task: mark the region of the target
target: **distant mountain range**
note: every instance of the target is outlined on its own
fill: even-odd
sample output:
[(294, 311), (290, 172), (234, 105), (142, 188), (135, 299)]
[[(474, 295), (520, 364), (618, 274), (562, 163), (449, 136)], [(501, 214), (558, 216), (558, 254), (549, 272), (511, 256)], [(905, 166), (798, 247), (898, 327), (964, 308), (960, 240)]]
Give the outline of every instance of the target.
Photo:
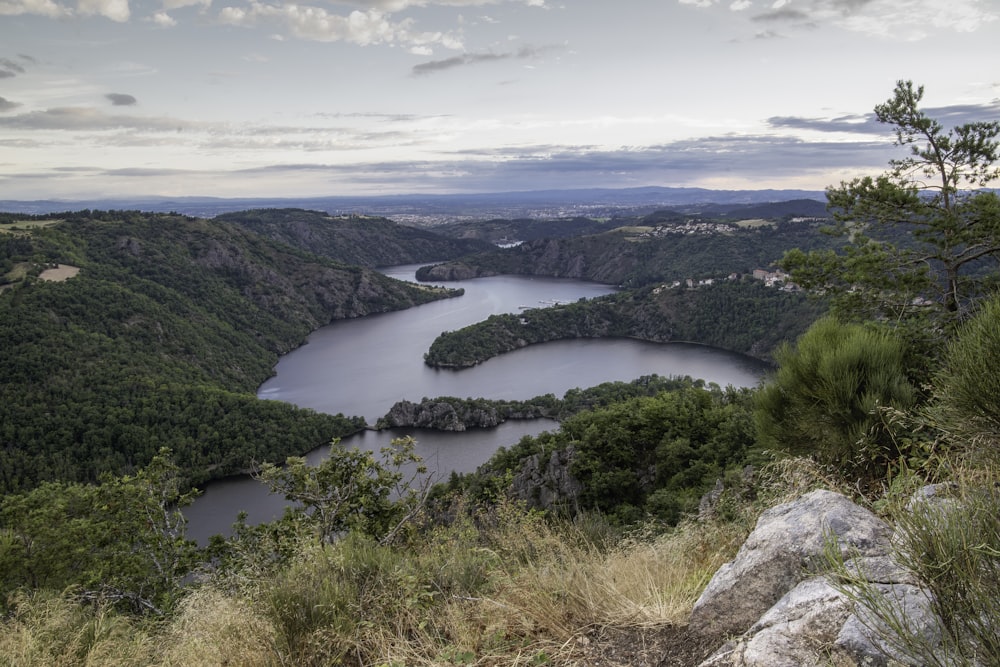
[(358, 214), (390, 217), (403, 222), (430, 224), (476, 218), (544, 218), (574, 216), (599, 216), (620, 213), (648, 213), (664, 207), (698, 210), (707, 205), (722, 207), (741, 206), (808, 199), (826, 203), (824, 191), (790, 190), (713, 190), (698, 188), (642, 187), (623, 189), (586, 189), (437, 195), (346, 196), (291, 198), (128, 197), (87, 200), (0, 200), (0, 212), (42, 214), (86, 209), (170, 212), (209, 218), (228, 212), (265, 208), (300, 208), (323, 211), (332, 214)]

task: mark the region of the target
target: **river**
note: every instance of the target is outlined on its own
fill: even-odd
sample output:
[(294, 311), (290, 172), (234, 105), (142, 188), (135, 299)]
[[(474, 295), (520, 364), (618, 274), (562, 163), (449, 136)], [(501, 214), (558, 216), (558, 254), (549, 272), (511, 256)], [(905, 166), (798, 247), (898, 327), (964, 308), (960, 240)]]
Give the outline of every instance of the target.
[[(304, 345), (279, 359), (274, 376), (258, 388), (260, 398), (285, 401), (326, 413), (364, 416), (372, 424), (399, 400), (443, 396), (524, 399), (548, 393), (561, 397), (568, 389), (591, 387), (606, 381), (631, 380), (643, 375), (690, 376), (723, 385), (755, 386), (766, 367), (754, 359), (712, 348), (688, 344), (657, 344), (627, 339), (593, 339), (558, 341), (527, 347), (462, 371), (433, 369), (423, 364), (423, 355), (438, 334), (466, 326), (495, 314), (517, 312), (523, 307), (540, 307), (555, 302), (571, 302), (614, 292), (611, 286), (571, 280), (515, 276), (500, 276), (445, 284), (465, 289), (465, 295), (396, 312), (334, 323), (312, 333)], [(507, 422), (496, 429), (452, 433), (412, 430), (362, 433), (345, 439), (341, 445), (376, 450), (388, 444), (391, 438), (409, 434), (417, 439), (417, 451), (443, 479), (453, 472), (472, 472), (500, 447), (516, 443), (522, 437), (558, 427), (549, 419), (522, 422)], [(204, 494), (187, 510), (189, 535), (203, 543), (212, 534), (227, 533), (239, 510), (246, 511), (251, 524), (279, 517), (286, 503), (249, 478), (234, 478), (207, 483)], [(412, 281), (418, 264), (383, 269), (388, 276)], [(329, 448), (323, 446), (308, 455), (316, 462)]]

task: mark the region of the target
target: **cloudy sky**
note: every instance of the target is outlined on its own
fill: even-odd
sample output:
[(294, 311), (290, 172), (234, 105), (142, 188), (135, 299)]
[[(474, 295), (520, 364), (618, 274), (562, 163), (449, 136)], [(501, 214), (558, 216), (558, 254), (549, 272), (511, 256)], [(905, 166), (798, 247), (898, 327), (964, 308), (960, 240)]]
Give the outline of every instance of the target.
[(858, 174), (880, 171), (893, 154), (888, 130), (872, 120), (871, 109), (888, 98), (897, 79), (910, 79), (926, 87), (925, 107), (949, 124), (1000, 117), (1000, 0), (300, 0), (0, 0), (0, 199), (73, 198), (158, 195), (293, 196), (510, 191), (581, 187), (688, 186), (728, 189), (784, 187), (818, 189)]

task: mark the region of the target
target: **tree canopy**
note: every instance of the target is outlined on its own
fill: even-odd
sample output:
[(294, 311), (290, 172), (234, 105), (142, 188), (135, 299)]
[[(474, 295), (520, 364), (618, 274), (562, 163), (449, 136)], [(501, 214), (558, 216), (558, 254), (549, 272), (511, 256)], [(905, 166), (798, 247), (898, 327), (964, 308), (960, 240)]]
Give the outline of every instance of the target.
[(855, 319), (877, 318), (898, 321), (929, 317), (939, 327), (965, 318), (997, 281), (997, 260), (1000, 255), (1000, 200), (995, 192), (984, 188), (1000, 176), (998, 145), (1000, 121), (969, 122), (948, 129), (920, 108), (924, 90), (909, 81), (899, 81), (890, 100), (874, 108), (876, 118), (893, 129), (895, 145), (909, 149), (907, 156), (890, 161), (889, 169), (878, 177), (863, 176), (827, 189), (828, 204), (838, 224), (832, 231), (848, 238), (843, 250), (789, 251), (782, 262), (797, 284), (834, 293), (837, 312)]

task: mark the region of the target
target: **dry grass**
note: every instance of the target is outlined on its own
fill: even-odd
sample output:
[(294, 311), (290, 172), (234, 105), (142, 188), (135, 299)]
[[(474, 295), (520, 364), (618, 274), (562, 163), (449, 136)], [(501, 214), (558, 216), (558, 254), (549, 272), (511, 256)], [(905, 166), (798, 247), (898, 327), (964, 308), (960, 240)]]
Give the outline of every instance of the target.
[(275, 631), (274, 626), (244, 599), (225, 594), (213, 587), (205, 587), (195, 591), (182, 602), (180, 610), (164, 634), (161, 644), (163, 650), (158, 662), (165, 666), (188, 667), (208, 667), (216, 665), (239, 665), (243, 667), (264, 667), (275, 663), (274, 641)]
[(17, 595), (13, 605), (13, 611), (3, 624), (0, 634), (0, 663), (10, 667), (136, 665), (148, 664), (153, 645), (148, 634), (129, 619), (107, 610), (84, 607), (65, 597), (41, 593)]

